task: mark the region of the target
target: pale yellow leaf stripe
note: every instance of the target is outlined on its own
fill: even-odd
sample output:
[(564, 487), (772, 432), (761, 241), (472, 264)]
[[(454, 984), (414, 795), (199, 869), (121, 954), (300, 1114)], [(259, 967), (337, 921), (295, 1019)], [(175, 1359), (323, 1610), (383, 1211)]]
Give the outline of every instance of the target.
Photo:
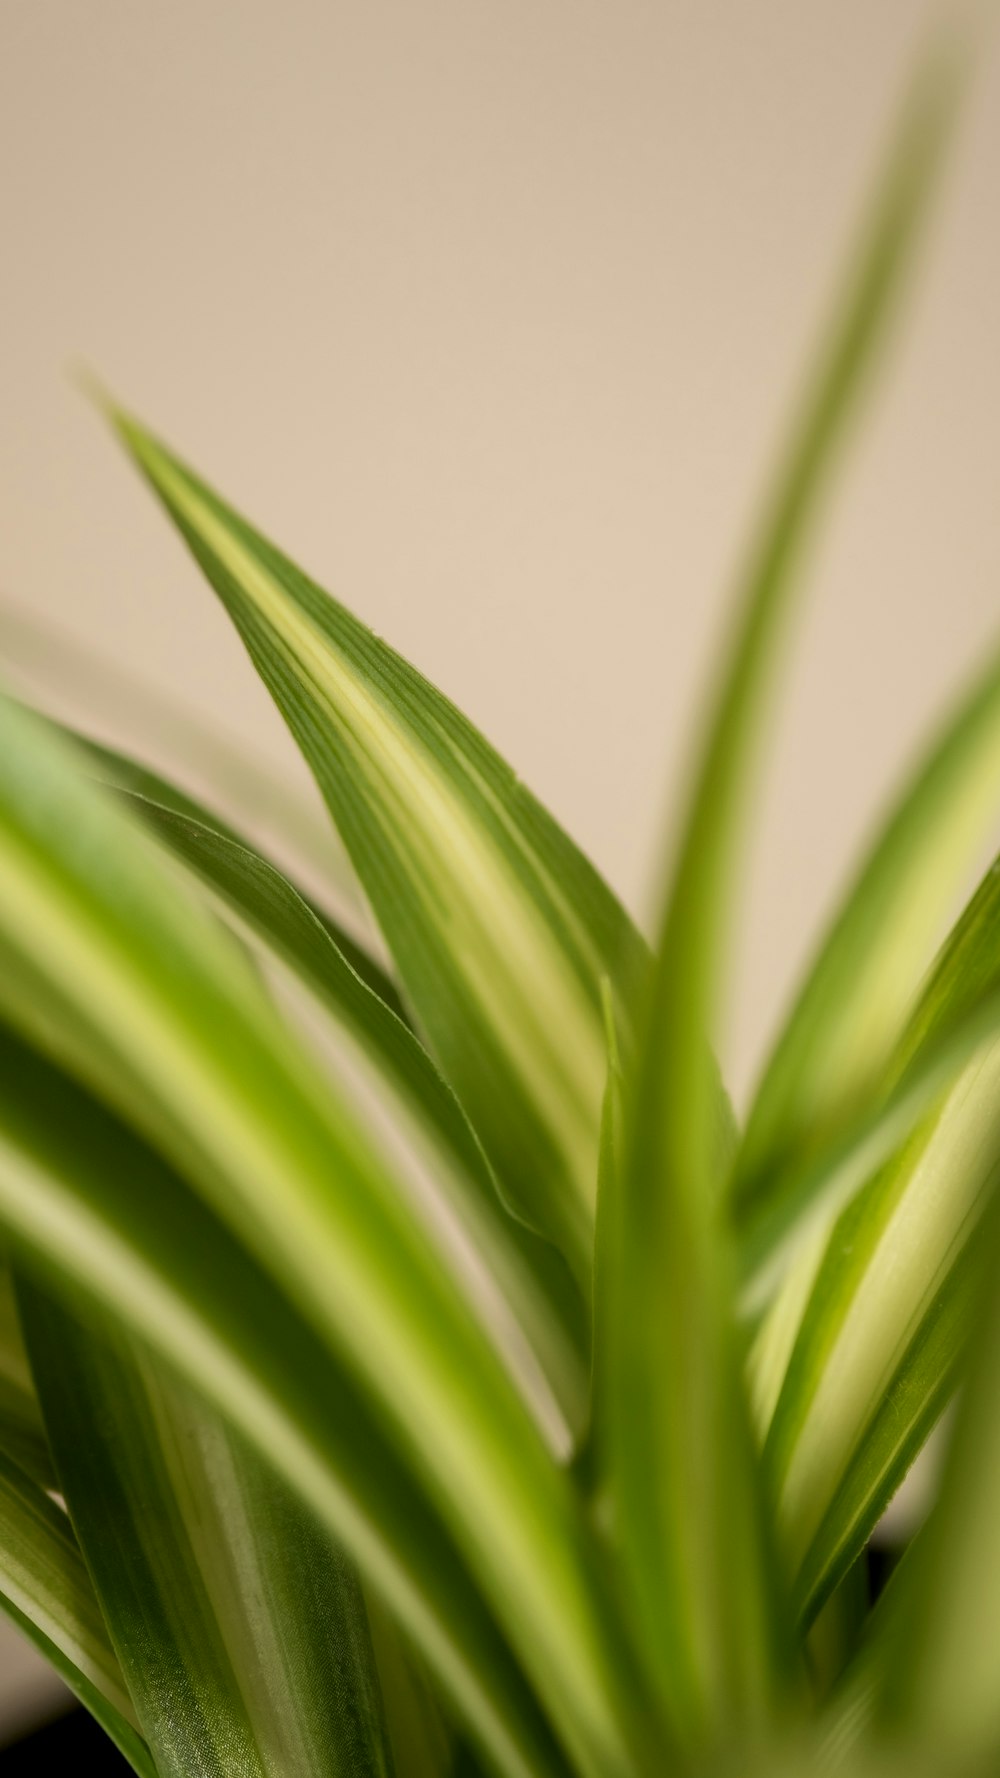
[[(272, 644), (280, 644), (299, 678), (305, 676), (337, 729), (348, 736), (357, 766), (384, 812), (397, 845), (403, 836), (415, 865), (412, 890), (422, 896), (427, 913), (447, 932), (448, 949), (484, 1019), (500, 1042), (509, 1065), (550, 1132), (580, 1196), (585, 1222), (592, 1222), (596, 1188), (595, 1156), (604, 1078), (604, 1049), (599, 1011), (501, 851), (489, 841), (427, 753), (397, 719), (390, 704), (378, 698), (339, 659), (322, 633), (289, 598), (277, 579), (157, 451), (153, 468), (156, 484), (267, 620)], [(548, 872), (545, 883), (582, 948), (591, 950), (585, 932)], [(518, 844), (521, 840), (492, 792), (480, 779), (480, 786)], [(150, 456), (143, 440), (129, 437), (140, 458)]]

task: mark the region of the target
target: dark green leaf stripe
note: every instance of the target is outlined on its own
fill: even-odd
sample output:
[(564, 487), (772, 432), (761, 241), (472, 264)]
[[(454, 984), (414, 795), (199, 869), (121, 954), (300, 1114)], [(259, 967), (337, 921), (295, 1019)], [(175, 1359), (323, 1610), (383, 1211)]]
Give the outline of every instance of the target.
[(380, 1687), (384, 1701), (396, 1778), (451, 1778), (459, 1753), (455, 1727), (444, 1708), (424, 1663), (376, 1597), (368, 1596), (366, 1601)]
[(522, 1778), (554, 1777), (562, 1769), (537, 1707), (450, 1541), (410, 1475), (401, 1470), (369, 1409), (291, 1307), (163, 1161), (89, 1096), (0, 1025), (0, 1219), (17, 1239), (19, 1266), (38, 1267), (42, 1284), (74, 1292), (99, 1326), (110, 1312), (174, 1367), (231, 1421), (349, 1549), (425, 1658), (473, 1737), (484, 1746), (498, 1771)]
[(604, 1073), (599, 980), (607, 974), (628, 1002), (642, 947), (618, 904), (588, 864), (471, 725), (419, 675), (304, 575), (133, 420), (115, 412), (118, 429), (228, 609), (320, 785), (385, 935), (417, 1019), (469, 1114), (519, 1215), (562, 1245), (581, 1280), (588, 1281), (592, 1254), (597, 1142)]
[(0, 1452), (44, 1488), (53, 1486), (54, 1477), (47, 1441), (28, 1360), (24, 1349), (9, 1268), (5, 1258), (0, 1252)]
[(27, 1390), (6, 1376), (0, 1375), (0, 1452), (44, 1487), (51, 1485), (53, 1480), (51, 1460), (34, 1392)]
[(107, 1321), (99, 1333), (31, 1286), (20, 1294), (35, 1373), (39, 1381), (61, 1482), (145, 1736), (161, 1778), (285, 1777), (388, 1778), (392, 1768), (365, 1607), (355, 1573), (314, 1520), (250, 1447), (142, 1346)]

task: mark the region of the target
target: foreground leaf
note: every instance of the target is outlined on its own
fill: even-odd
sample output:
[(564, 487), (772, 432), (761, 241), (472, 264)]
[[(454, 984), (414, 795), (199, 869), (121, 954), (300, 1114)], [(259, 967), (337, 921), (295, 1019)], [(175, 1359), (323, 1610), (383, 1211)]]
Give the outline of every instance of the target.
[(0, 706), (0, 939), (6, 957), (0, 987), (9, 1015), (150, 1135), (296, 1303), (334, 1357), (382, 1415), (396, 1448), (428, 1489), (574, 1753), (614, 1770), (624, 1757), (614, 1674), (618, 1659), (586, 1528), (563, 1475), (432, 1234), (373, 1143), (348, 1112), (319, 1066), (281, 1024), (239, 951), (199, 901), (185, 893), (118, 809), (83, 780), (74, 759), (21, 711)]
[(618, 1530), (647, 1648), (654, 1652), (661, 1692), (689, 1740), (719, 1740), (772, 1710), (779, 1641), (750, 1431), (741, 1389), (739, 1348), (729, 1316), (731, 1283), (719, 1190), (708, 1045), (719, 980), (721, 939), (728, 926), (730, 885), (737, 877), (739, 814), (800, 557), (847, 421), (892, 310), (937, 162), (948, 105), (938, 69), (905, 117), (855, 284), (798, 431), (747, 579), (734, 636), (698, 771), (663, 920), (659, 956), (638, 1081), (631, 1156), (623, 1196), (615, 1340), (618, 1349), (609, 1430)]
[(16, 1240), (19, 1269), (36, 1269), (42, 1286), (70, 1294), (99, 1327), (109, 1312), (154, 1350), (222, 1413), (346, 1546), (431, 1667), (473, 1738), (486, 1749), (497, 1770), (514, 1778), (553, 1778), (561, 1769), (549, 1730), (453, 1545), (413, 1479), (399, 1465), (366, 1405), (289, 1304), (158, 1155), (80, 1089), (0, 1025), (0, 1220)]
[(369, 1620), (397, 1778), (450, 1778), (460, 1754), (455, 1730), (434, 1688), (425, 1664), (375, 1597), (367, 1599)]
[(331, 1541), (252, 1449), (144, 1348), (108, 1321), (98, 1333), (34, 1288), (21, 1286), (24, 1319), (62, 1486), (159, 1778), (238, 1771), (242, 1778), (322, 1775), (327, 1778), (387, 1778), (392, 1770), (365, 1609), (356, 1576)]
[(100, 1608), (67, 1516), (27, 1475), (0, 1454), (0, 1607), (34, 1644), (105, 1729), (141, 1778), (157, 1778), (153, 1762), (139, 1735), (134, 1710), (108, 1636)]
[(117, 429), (224, 602), (317, 780), (395, 959), (410, 1005), (481, 1138), (512, 1206), (523, 1219), (558, 1243), (586, 1288), (592, 1260), (596, 1156), (605, 1069), (599, 982), (610, 976), (627, 1014), (642, 947), (618, 903), (579, 853), (472, 726), (419, 675), (304, 575), (131, 418), (115, 412)]

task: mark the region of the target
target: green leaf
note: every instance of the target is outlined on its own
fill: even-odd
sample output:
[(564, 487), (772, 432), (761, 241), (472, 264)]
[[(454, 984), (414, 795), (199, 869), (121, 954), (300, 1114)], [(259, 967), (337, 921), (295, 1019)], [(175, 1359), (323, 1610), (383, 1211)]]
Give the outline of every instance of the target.
[(486, 1148), (516, 1214), (560, 1245), (586, 1289), (591, 1268), (599, 1118), (605, 1077), (599, 982), (609, 975), (626, 1009), (644, 952), (619, 904), (579, 853), (472, 726), (418, 674), (298, 570), (135, 421), (115, 410), (118, 431), (221, 597), (317, 779), (395, 960), (410, 1006)]
[(967, 1352), (983, 1258), (976, 1242), (968, 1241), (954, 1260), (905, 1349), (855, 1447), (797, 1572), (793, 1601), (801, 1623), (808, 1624), (859, 1557), (889, 1503), (943, 1411), (961, 1375)]
[(784, 1297), (797, 1298), (809, 1285), (822, 1248), (838, 1216), (875, 1174), (898, 1150), (1000, 1029), (1000, 985), (989, 984), (970, 1002), (939, 1023), (911, 1053), (906, 1032), (894, 1060), (905, 1055), (905, 1064), (887, 1070), (882, 1092), (817, 1158), (775, 1185), (775, 1190), (758, 1203), (734, 1211), (741, 1310), (749, 1317), (766, 1308), (769, 1316)]
[(37, 1289), (22, 1285), (20, 1294), (27, 1334), (64, 1494), (145, 1736), (161, 1778), (239, 1772), (242, 1778), (390, 1775), (392, 1768), (365, 1607), (355, 1573), (312, 1517), (252, 1449), (147, 1350), (108, 1319), (98, 1333)]
[(740, 815), (798, 568), (848, 420), (893, 311), (939, 156), (952, 89), (936, 66), (913, 98), (898, 137), (861, 261), (792, 445), (748, 573), (693, 788), (661, 929), (659, 955), (638, 1079), (631, 1157), (625, 1179), (614, 1339), (617, 1349), (609, 1433), (618, 1533), (646, 1644), (656, 1659), (660, 1692), (689, 1741), (717, 1740), (772, 1709), (779, 1642), (752, 1445), (741, 1389), (739, 1348), (730, 1318), (731, 1282), (719, 1189), (708, 1047), (738, 859)]
[(393, 1440), (433, 1498), (570, 1746), (585, 1767), (601, 1761), (613, 1772), (625, 1759), (614, 1671), (620, 1660), (585, 1526), (571, 1491), (434, 1236), (316, 1062), (281, 1024), (241, 954), (202, 905), (186, 894), (120, 812), (83, 779), (72, 756), (22, 712), (0, 704), (0, 995), (12, 1017), (149, 1134), (294, 1300), (334, 1357), (383, 1417)]
[(376, 1067), (379, 1087), (393, 1089), (396, 1105), (414, 1116), (433, 1144), (437, 1179), (497, 1282), (521, 1332), (527, 1336), (572, 1432), (578, 1431), (585, 1411), (587, 1333), (580, 1299), (554, 1250), (511, 1218), (501, 1203), (495, 1177), (460, 1102), (409, 1025), (394, 985), (375, 960), (237, 833), (162, 777), (115, 752), (73, 736), (102, 782), (117, 789), (154, 833), (273, 954), (281, 958), (356, 1040)]
[(131, 1700), (109, 1640), (100, 1608), (67, 1515), (31, 1478), (0, 1454), (0, 1607), (42, 1652), (67, 1684), (104, 1727), (141, 1778), (157, 1778), (153, 1762), (141, 1740)]
[(922, 762), (868, 856), (819, 953), (768, 1064), (752, 1108), (736, 1164), (733, 1192), (741, 1212), (778, 1200), (796, 1174), (879, 1094), (892, 1052), (913, 1003), (941, 921), (975, 859), (1000, 804), (1000, 660), (994, 659)]
[(580, 1511), (460, 1283), (413, 1204), (311, 1056), (286, 1032), (238, 949), (111, 804), (85, 783), (67, 752), (19, 711), (0, 705), (0, 939), (6, 955), (0, 990), (12, 1015), (156, 1140), (278, 1281), (385, 1420), (395, 1443), (433, 1498), (583, 1767), (624, 1760), (614, 1672), (621, 1657)]
[(159, 1156), (66, 1077), (0, 1025), (0, 1220), (15, 1238), (19, 1269), (37, 1268), (41, 1285), (68, 1293), (99, 1326), (110, 1312), (170, 1364), (228, 1419), (354, 1555), (372, 1585), (424, 1655), (474, 1739), (486, 1749), (497, 1770), (514, 1778), (554, 1778), (562, 1769), (536, 1704), (453, 1546), (419, 1488), (400, 1467), (367, 1404), (273, 1285)]
[[(370, 951), (312, 897), (296, 885), (230, 823), (160, 773), (122, 753), (54, 722), (48, 725), (80, 751), (99, 783), (119, 793), (159, 838), (260, 935), (264, 936), (331, 1004), (341, 1009), (361, 1028), (370, 1023), (357, 1008), (369, 1009), (369, 1003), (354, 987), (355, 978), (401, 1022), (408, 1018), (394, 981)], [(469, 1140), (454, 1138), (468, 1161)]]
[(808, 1619), (859, 1552), (950, 1393), (968, 1334), (970, 1306), (977, 1295), (977, 1225), (1000, 1165), (1000, 1045), (997, 1040), (1000, 969), (1000, 873), (989, 871), (946, 943), (892, 1060), (890, 1075), (905, 1081), (967, 1022), (972, 1030), (983, 1007), (992, 1009), (992, 1028), (903, 1145), (883, 1164), (838, 1219), (798, 1308), (799, 1324), (768, 1434), (765, 1458), (793, 1571), (799, 1611)]

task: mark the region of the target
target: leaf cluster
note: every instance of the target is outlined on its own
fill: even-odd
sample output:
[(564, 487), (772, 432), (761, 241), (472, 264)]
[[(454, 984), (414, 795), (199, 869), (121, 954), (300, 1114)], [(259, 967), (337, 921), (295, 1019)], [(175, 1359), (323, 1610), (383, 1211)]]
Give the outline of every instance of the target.
[[(128, 414), (106, 403), (111, 424), (230, 617), (315, 777), (360, 895), (303, 885), (317, 848), (290, 811), (281, 864), (213, 798), (6, 698), (0, 710), (0, 1605), (51, 1661), (143, 1778), (391, 1778), (652, 1778), (659, 1774), (981, 1772), (1000, 1756), (1000, 1199), (1000, 874), (991, 869), (935, 957), (948, 912), (995, 825), (1000, 779), (1000, 659), (992, 660), (921, 760), (841, 900), (738, 1128), (713, 1055), (747, 806), (804, 553), (911, 263), (954, 110), (954, 68), (935, 61), (913, 93), (735, 600), (652, 949), (580, 851), (461, 713)], [(885, 1507), (961, 1383), (933, 1509), (877, 1603), (865, 1554)]]

